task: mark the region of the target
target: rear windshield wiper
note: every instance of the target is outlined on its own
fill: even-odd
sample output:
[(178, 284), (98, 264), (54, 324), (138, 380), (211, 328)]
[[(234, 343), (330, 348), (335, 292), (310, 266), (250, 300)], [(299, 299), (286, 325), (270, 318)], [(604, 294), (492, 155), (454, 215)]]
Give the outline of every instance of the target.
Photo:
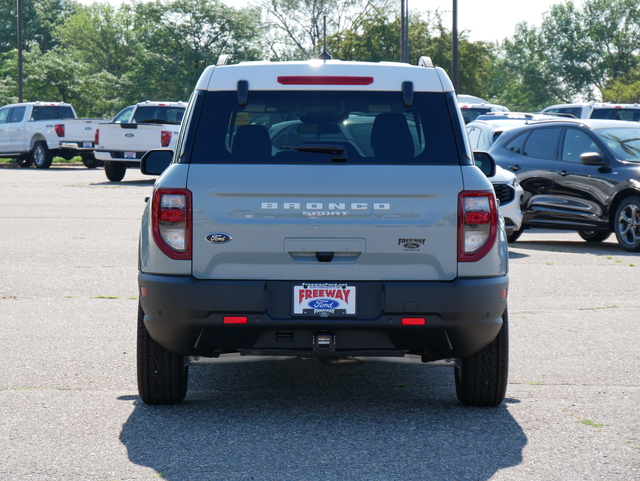
[(333, 162), (347, 162), (347, 157), (343, 150), (345, 150), (343, 145), (335, 144), (314, 144), (310, 143), (308, 144), (303, 144), (296, 146), (282, 146), (281, 149), (286, 149), (295, 150), (303, 152), (318, 153), (331, 154)]

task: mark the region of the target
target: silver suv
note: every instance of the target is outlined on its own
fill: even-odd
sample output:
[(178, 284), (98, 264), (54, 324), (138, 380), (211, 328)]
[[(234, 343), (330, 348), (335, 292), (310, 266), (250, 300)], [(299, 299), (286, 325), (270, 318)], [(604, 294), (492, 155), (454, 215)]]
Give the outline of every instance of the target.
[(579, 119), (604, 119), (615, 120), (640, 121), (640, 104), (624, 104), (602, 103), (595, 103), (560, 104), (549, 106), (543, 109), (540, 113), (547, 114), (567, 114)]
[(381, 357), (454, 367), (457, 396), (464, 405), (491, 406), (502, 403), (507, 385), (508, 355), (507, 310), (508, 266), (507, 243), (494, 192), (486, 175), (495, 172), (495, 163), (486, 153), (474, 162), (453, 88), (444, 71), (422, 58), (421, 65), (345, 62), (318, 59), (305, 62), (259, 62), (211, 66), (204, 71), (189, 102), (175, 151), (149, 151), (141, 161), (142, 173), (160, 175), (142, 219), (139, 259), (138, 380), (141, 399), (149, 404), (176, 404), (186, 396), (189, 364), (219, 362), (230, 356), (287, 356), (311, 358), (330, 364)]

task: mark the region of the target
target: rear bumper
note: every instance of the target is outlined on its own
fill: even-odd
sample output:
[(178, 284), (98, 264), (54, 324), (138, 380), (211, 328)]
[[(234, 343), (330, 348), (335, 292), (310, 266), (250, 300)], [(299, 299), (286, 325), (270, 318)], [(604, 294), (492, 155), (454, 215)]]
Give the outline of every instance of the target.
[(139, 164), (140, 160), (147, 151), (117, 151), (95, 150), (94, 153), (95, 157), (100, 160), (109, 161), (127, 162), (135, 165)]
[[(164, 276), (139, 273), (139, 285), (147, 294), (140, 297), (145, 325), (151, 336), (168, 350), (181, 355), (214, 357), (223, 352), (240, 352), (244, 354), (271, 355), (396, 356), (409, 352), (422, 354), (428, 360), (467, 356), (479, 351), (493, 340), (502, 326), (502, 316), (506, 307), (504, 293), (508, 286), (508, 276), (454, 280), (449, 282), (407, 282), (403, 281), (349, 282), (357, 288), (357, 316), (301, 317), (292, 315), (293, 286), (300, 283), (289, 281), (202, 281), (189, 276)], [(318, 350), (314, 340), (318, 334), (331, 335), (335, 341), (329, 352)], [(402, 317), (424, 317), (425, 325), (401, 325)], [(224, 316), (247, 317), (246, 324), (224, 324)]]

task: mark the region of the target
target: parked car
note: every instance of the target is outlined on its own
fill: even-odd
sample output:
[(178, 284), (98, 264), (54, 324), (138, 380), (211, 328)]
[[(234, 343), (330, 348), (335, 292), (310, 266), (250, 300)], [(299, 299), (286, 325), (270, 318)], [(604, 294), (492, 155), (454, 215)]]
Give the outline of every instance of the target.
[(487, 153), (471, 153), (453, 87), (445, 72), (423, 57), (418, 65), (322, 60), (299, 62), (247, 62), (210, 66), (202, 73), (185, 114), (175, 148), (148, 151), (140, 160), (143, 174), (159, 175), (142, 218), (139, 247), (138, 386), (142, 401), (151, 404), (177, 404), (186, 396), (189, 365), (245, 356), (293, 356), (337, 364), (380, 358), (452, 366), (458, 399), (467, 406), (496, 406), (504, 400), (508, 373), (508, 245), (490, 180), (496, 165)]
[(517, 126), (523, 125), (529, 122), (537, 120), (547, 120), (557, 118), (554, 116), (541, 114), (514, 112), (491, 112), (477, 116), (476, 120), (466, 123), (466, 128), (473, 151), (487, 151), (495, 141), (504, 131)]
[(479, 103), (475, 102), (462, 102), (458, 96), (459, 103), (459, 107), (462, 113), (465, 123), (468, 123), (474, 120), (480, 115), (492, 112), (510, 112), (507, 107), (495, 104), (484, 102)]
[(562, 114), (569, 114), (579, 119), (604, 119), (617, 120), (640, 121), (640, 104), (626, 104), (596, 103), (593, 102), (589, 103), (561, 104), (549, 106), (543, 109), (540, 113), (549, 114), (559, 113)]
[(523, 226), (576, 230), (583, 239), (590, 242), (601, 242), (615, 232), (619, 244), (627, 251), (640, 252), (640, 124), (633, 122), (606, 120), (574, 120), (566, 119), (534, 122), (508, 130), (496, 141), (489, 151), (497, 164), (515, 173), (525, 193), (523, 207)]
[(493, 186), (499, 205), (500, 211), (504, 219), (507, 238), (509, 242), (517, 240), (521, 233), (522, 222), (523, 216), (521, 208), (524, 196), (524, 191), (520, 185), (516, 175), (511, 171), (496, 165), (495, 174), (488, 178)]

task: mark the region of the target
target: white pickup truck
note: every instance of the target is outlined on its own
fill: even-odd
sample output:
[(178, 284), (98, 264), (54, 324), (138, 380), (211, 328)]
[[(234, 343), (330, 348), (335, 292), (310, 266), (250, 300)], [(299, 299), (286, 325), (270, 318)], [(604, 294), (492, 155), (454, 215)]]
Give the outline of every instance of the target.
[(27, 102), (7, 105), (0, 108), (0, 158), (15, 158), (20, 166), (28, 167), (33, 164), (38, 168), (49, 168), (55, 155), (69, 160), (76, 156), (81, 156), (84, 164), (89, 168), (94, 168), (100, 164), (93, 156), (95, 128), (102, 119), (78, 119), (71, 104), (59, 102)]
[(115, 182), (120, 182), (124, 178), (127, 167), (138, 167), (142, 157), (148, 150), (162, 148), (174, 148), (180, 124), (186, 108), (186, 102), (163, 102), (145, 101), (125, 108), (117, 114), (111, 122), (100, 124), (95, 134), (95, 155), (98, 160), (103, 161), (106, 175), (109, 180)]

